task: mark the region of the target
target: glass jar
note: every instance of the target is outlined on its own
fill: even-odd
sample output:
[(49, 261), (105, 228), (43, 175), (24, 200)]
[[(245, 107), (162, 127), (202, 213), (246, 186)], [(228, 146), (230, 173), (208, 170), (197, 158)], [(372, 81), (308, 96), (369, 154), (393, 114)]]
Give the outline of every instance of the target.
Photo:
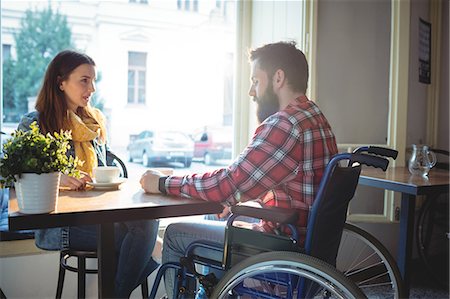
[(420, 145), (412, 144), (412, 154), (409, 160), (408, 166), (410, 173), (414, 175), (427, 176), (430, 170), (436, 163), (436, 156), (434, 152), (430, 151), (428, 146), (424, 145)]

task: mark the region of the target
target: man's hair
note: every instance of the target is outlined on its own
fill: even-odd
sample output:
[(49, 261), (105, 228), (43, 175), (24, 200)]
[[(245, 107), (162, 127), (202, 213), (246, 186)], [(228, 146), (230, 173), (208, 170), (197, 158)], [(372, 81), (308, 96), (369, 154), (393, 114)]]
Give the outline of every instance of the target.
[(283, 70), (288, 81), (289, 86), (295, 91), (305, 93), (307, 89), (308, 76), (308, 64), (305, 56), (303, 52), (296, 48), (296, 42), (278, 42), (276, 43), (268, 44), (253, 50), (249, 50), (249, 58), (250, 62), (257, 61), (259, 67), (269, 74), (269, 78), (272, 78), (276, 71), (279, 69)]

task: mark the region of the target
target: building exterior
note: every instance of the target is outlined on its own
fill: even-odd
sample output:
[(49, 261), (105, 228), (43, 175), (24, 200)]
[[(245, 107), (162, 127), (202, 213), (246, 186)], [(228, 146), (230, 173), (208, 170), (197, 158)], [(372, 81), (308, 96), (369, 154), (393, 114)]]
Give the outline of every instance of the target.
[(166, 128), (190, 133), (196, 128), (210, 124), (231, 125), (232, 103), (233, 64), (235, 47), (235, 1), (184, 0), (162, 1), (133, 0), (101, 1), (97, 0), (59, 1), (2, 1), (1, 13), (2, 43), (3, 57), (14, 56), (16, 47), (13, 34), (20, 29), (20, 20), (27, 9), (38, 10), (45, 8), (49, 5), (60, 13), (67, 16), (73, 39), (77, 48), (95, 59), (101, 79), (97, 86), (97, 92), (104, 103), (104, 111), (107, 115), (111, 147), (125, 147), (128, 142), (130, 134), (136, 134), (145, 129), (157, 129)]

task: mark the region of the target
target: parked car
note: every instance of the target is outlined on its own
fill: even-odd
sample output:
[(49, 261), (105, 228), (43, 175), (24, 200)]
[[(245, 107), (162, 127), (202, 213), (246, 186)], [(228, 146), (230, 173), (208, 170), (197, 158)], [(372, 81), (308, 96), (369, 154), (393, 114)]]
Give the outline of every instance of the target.
[(190, 167), (192, 162), (194, 147), (194, 143), (192, 139), (182, 132), (170, 131), (156, 131), (146, 130), (137, 135), (130, 135), (130, 142), (127, 147), (129, 162), (142, 161), (143, 165), (147, 167), (157, 163), (181, 162), (186, 167)]
[(232, 155), (232, 127), (220, 127), (214, 128), (210, 127), (206, 127), (205, 129), (198, 132), (193, 136), (195, 144), (194, 147), (194, 158), (197, 158), (203, 160), (205, 164), (209, 165), (214, 164), (218, 160), (227, 159), (231, 159)]

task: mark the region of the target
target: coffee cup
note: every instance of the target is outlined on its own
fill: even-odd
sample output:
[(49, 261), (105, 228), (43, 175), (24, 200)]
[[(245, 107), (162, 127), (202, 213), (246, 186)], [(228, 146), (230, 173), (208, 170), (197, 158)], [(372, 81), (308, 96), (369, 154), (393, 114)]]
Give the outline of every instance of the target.
[(97, 183), (112, 183), (118, 180), (120, 173), (120, 168), (115, 166), (100, 166), (93, 169), (93, 174), (94, 178)]

